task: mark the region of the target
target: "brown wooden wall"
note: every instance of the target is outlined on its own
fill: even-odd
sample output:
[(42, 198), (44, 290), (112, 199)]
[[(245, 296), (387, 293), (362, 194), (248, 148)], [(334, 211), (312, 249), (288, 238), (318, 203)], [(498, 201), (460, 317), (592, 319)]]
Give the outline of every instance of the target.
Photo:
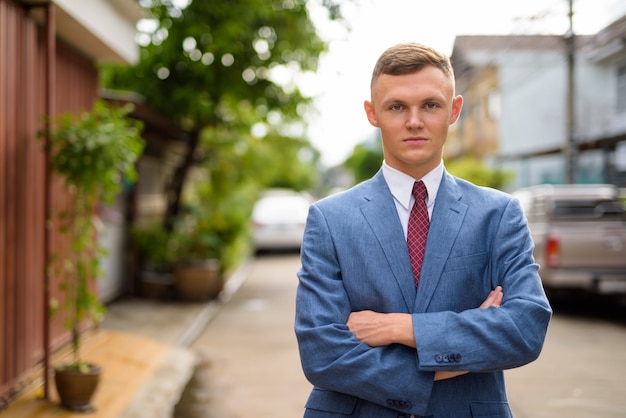
[[(0, 0), (0, 411), (4, 401), (35, 377), (33, 372), (42, 359), (46, 316), (44, 312), (44, 242), (46, 173), (42, 143), (37, 134), (41, 128), (45, 110), (46, 90), (45, 31), (35, 23), (24, 6), (12, 0)], [(54, 109), (59, 113), (89, 109), (97, 96), (98, 88), (97, 70), (91, 61), (57, 41), (55, 60)], [(60, 179), (51, 179), (51, 213), (57, 213), (69, 204)], [(56, 318), (50, 328), (52, 344), (54, 348), (68, 339), (62, 327), (62, 318)], [(53, 227), (50, 242), (51, 252), (67, 249), (64, 236), (56, 234)], [(59, 297), (55, 284), (58, 278), (53, 278), (50, 290), (53, 296)]]

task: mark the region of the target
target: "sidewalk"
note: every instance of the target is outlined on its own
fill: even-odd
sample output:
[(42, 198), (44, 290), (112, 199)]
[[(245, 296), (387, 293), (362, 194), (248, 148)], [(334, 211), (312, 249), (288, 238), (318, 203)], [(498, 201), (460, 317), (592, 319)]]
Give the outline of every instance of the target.
[[(249, 263), (245, 264), (229, 278), (223, 291), (216, 300), (205, 302), (187, 302), (140, 299), (126, 299), (115, 302), (109, 306), (104, 322), (84, 340), (82, 351), (84, 359), (98, 364), (103, 367), (103, 374), (93, 401), (96, 410), (88, 414), (73, 413), (60, 407), (53, 381), (50, 386), (51, 401), (42, 399), (43, 388), (41, 383), (21, 396), (7, 409), (0, 413), (0, 418), (71, 418), (88, 416), (92, 418), (171, 418), (173, 410), (193, 372), (196, 362), (195, 354), (189, 347), (215, 314), (247, 278)], [(53, 358), (53, 363), (63, 358), (62, 354)]]

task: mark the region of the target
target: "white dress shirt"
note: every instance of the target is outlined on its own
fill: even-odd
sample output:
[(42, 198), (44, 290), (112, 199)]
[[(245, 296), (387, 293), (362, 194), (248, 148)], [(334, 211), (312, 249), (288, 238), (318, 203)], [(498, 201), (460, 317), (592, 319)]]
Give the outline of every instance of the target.
[(436, 197), (444, 171), (443, 161), (434, 169), (420, 179), (416, 179), (400, 171), (389, 166), (383, 161), (382, 169), (385, 180), (393, 196), (398, 215), (403, 228), (403, 231), (406, 239), (410, 212), (415, 200), (412, 194), (413, 185), (415, 181), (422, 180), (427, 190), (428, 194), (426, 201), (429, 217), (432, 218), (432, 213)]

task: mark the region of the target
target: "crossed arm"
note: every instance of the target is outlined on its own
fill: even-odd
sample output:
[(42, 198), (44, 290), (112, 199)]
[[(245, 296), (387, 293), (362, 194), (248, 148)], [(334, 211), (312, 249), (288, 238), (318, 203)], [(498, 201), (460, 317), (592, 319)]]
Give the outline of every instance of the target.
[[(416, 348), (415, 337), (413, 329), (411, 314), (401, 313), (379, 313), (367, 310), (366, 311), (352, 312), (349, 316), (346, 325), (359, 341), (364, 342), (373, 347), (384, 346), (396, 343)], [(491, 307), (500, 307), (503, 297), (503, 292), (501, 286), (497, 286), (487, 297), (479, 307), (483, 309)], [(457, 372), (437, 371), (433, 380), (441, 380), (468, 373), (464, 371)]]

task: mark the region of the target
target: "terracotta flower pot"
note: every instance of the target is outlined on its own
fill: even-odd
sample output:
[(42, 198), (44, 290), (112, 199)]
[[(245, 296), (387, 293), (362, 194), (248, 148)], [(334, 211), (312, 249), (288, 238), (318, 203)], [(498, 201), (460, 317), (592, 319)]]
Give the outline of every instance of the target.
[(55, 373), (54, 375), (55, 383), (60, 400), (63, 407), (75, 412), (89, 412), (95, 409), (91, 402), (92, 397), (96, 390), (98, 385), (101, 373), (101, 367), (92, 364), (88, 364), (88, 370), (85, 372), (73, 367), (61, 367), (55, 368)]
[(177, 295), (180, 299), (187, 300), (209, 300), (215, 298), (220, 293), (223, 288), (223, 281), (220, 272), (220, 265), (218, 260), (212, 259), (181, 264), (177, 265), (174, 269), (175, 284)]

